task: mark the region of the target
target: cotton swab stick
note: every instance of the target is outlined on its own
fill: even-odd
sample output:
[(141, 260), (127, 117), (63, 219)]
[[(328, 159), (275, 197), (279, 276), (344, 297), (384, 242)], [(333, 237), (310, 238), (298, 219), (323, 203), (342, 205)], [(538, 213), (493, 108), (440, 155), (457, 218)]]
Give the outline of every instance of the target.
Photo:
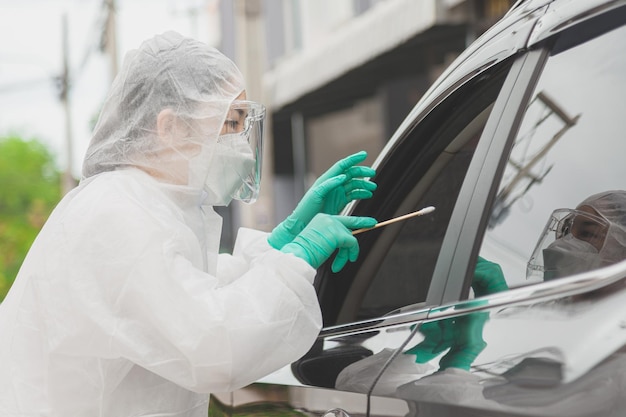
[(351, 233), (354, 235), (381, 227), (400, 221), (405, 220), (410, 218), (427, 214), (432, 213), (436, 208), (432, 206), (428, 206), (420, 210), (404, 215), (394, 218), (378, 223), (374, 226), (370, 228), (364, 228), (355, 230)]

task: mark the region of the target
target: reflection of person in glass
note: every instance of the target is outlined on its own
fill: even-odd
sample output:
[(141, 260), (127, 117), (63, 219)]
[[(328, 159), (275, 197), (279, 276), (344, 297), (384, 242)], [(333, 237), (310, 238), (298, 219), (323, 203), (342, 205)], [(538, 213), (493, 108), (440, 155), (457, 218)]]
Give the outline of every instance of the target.
[[(439, 414), (440, 410), (435, 411), (429, 409), (431, 403), (456, 404), (468, 401), (481, 401), (483, 397), (479, 376), (469, 372), (474, 361), (487, 345), (483, 337), (483, 329), (489, 318), (489, 311), (481, 310), (458, 316), (422, 324), (419, 329), (425, 339), (403, 353), (407, 355), (414, 354), (416, 362), (433, 362), (440, 354), (444, 354), (439, 361), (437, 372), (422, 378), (418, 378), (405, 384), (398, 386), (395, 392), (396, 397), (412, 400), (419, 399), (414, 412), (408, 415)], [(471, 286), (476, 298), (503, 291), (508, 289), (501, 267), (497, 264), (480, 257), (477, 261)], [(485, 305), (485, 300), (477, 299), (464, 307)]]
[[(482, 332), (484, 325), (488, 318), (488, 312), (475, 312), (458, 317), (437, 321), (425, 323), (420, 327), (420, 331), (424, 336), (424, 340), (404, 353), (416, 355), (416, 362), (421, 363), (427, 362), (449, 349), (439, 362), (439, 371), (451, 368), (469, 370), (472, 363), (486, 345), (482, 337)], [(509, 289), (508, 288), (501, 269), (499, 265), (479, 257), (476, 266), (471, 286), (475, 296), (479, 297)]]
[[(439, 362), (437, 375), (460, 374), (466, 376), (473, 362), (486, 346), (483, 336), (483, 328), (490, 315), (484, 311), (478, 311), (467, 314), (436, 321), (422, 323), (418, 331), (424, 336), (423, 340), (396, 357), (389, 366), (385, 364), (393, 354), (393, 349), (385, 349), (379, 353), (352, 364), (341, 371), (337, 378), (336, 388), (355, 392), (368, 392), (383, 366), (387, 366), (382, 378), (376, 381), (374, 393), (379, 395), (395, 393), (398, 387), (417, 381), (432, 372), (433, 367), (429, 362), (443, 354)], [(475, 269), (471, 286), (476, 298), (509, 289), (499, 265), (479, 257)], [(481, 300), (475, 300), (477, 306), (481, 304)]]
[(558, 209), (553, 212), (540, 238), (528, 264), (527, 277), (541, 273), (544, 280), (554, 279), (603, 267), (616, 263), (626, 258), (626, 191), (612, 190), (592, 195), (583, 201), (574, 209)]

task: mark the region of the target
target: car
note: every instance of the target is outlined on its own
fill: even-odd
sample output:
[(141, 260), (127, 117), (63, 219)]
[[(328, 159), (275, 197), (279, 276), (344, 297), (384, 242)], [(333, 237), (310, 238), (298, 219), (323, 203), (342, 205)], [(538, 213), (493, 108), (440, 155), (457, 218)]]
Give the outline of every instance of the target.
[[(622, 195), (626, 181), (626, 1), (586, 0), (530, 0), (517, 2), (502, 19), (467, 48), (443, 73), (416, 105), (375, 160), (377, 189), (373, 198), (350, 204), (343, 214), (372, 216), (382, 222), (433, 205), (434, 212), (359, 233), (360, 257), (337, 274), (324, 264), (318, 271), (315, 283), (325, 323), (312, 349), (300, 359), (241, 392), (212, 396), (209, 414), (231, 414), (366, 416), (394, 415), (431, 416), (626, 416), (626, 253), (582, 269), (571, 269), (559, 275), (548, 275), (548, 253), (544, 238), (580, 237), (584, 218), (599, 218), (594, 235), (602, 240), (596, 254), (608, 244), (626, 247), (626, 209), (612, 202), (617, 217), (610, 219), (597, 211), (585, 212), (580, 202), (599, 193)], [(566, 265), (584, 261), (582, 254)]]

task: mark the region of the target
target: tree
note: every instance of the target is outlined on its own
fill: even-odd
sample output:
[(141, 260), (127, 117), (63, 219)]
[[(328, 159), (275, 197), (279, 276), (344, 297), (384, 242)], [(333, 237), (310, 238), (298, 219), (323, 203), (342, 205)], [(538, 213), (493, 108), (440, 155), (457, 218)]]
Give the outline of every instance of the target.
[(61, 200), (60, 171), (56, 166), (54, 156), (42, 143), (35, 139), (24, 140), (16, 135), (0, 136), (0, 301), (2, 301), (11, 286), (30, 247), (54, 207)]

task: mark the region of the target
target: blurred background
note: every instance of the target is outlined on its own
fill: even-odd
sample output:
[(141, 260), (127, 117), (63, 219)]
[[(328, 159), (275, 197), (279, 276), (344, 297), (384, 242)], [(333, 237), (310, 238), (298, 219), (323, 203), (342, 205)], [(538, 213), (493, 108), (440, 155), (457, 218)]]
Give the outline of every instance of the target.
[(268, 109), (261, 198), (253, 205), (234, 204), (219, 210), (224, 218), (222, 250), (230, 250), (239, 225), (268, 231), (290, 213), (313, 180), (339, 158), (363, 149), (370, 153), (366, 164), (372, 163), (400, 123), (432, 83), (455, 57), (507, 12), (515, 0), (19, 0), (0, 0), (0, 301), (11, 284), (34, 237), (61, 196), (77, 184), (84, 153), (104, 98), (126, 52), (157, 33), (173, 30), (215, 46), (237, 63), (247, 80), (248, 99), (264, 103)]

